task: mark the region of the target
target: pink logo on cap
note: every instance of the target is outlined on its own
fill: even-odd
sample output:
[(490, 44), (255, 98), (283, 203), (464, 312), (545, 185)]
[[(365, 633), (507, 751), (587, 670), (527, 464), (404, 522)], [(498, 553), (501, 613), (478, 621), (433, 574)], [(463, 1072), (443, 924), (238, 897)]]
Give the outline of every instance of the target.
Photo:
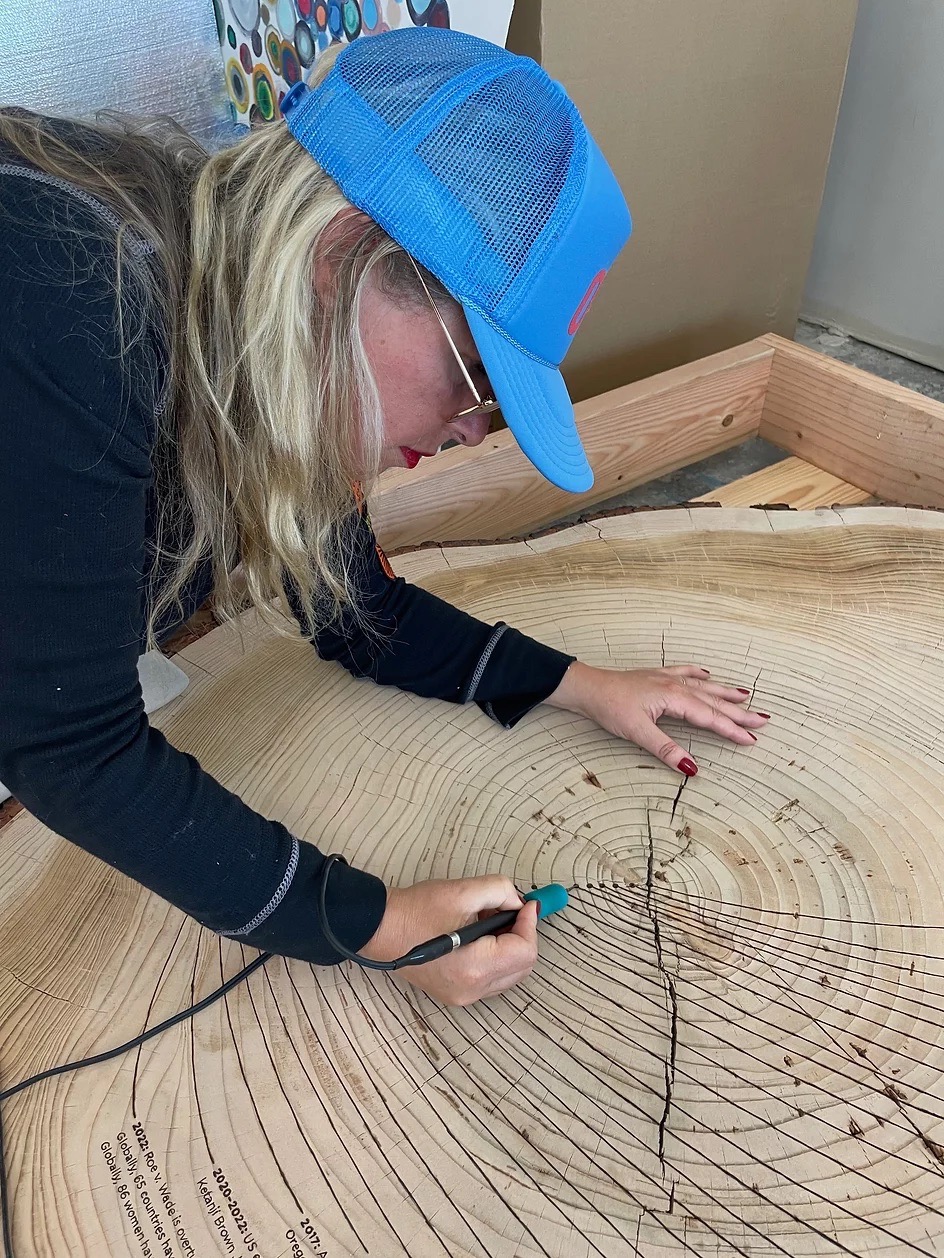
[(568, 335), (574, 336), (584, 319), (607, 273), (606, 269), (602, 270), (595, 275), (577, 308), (568, 326)]

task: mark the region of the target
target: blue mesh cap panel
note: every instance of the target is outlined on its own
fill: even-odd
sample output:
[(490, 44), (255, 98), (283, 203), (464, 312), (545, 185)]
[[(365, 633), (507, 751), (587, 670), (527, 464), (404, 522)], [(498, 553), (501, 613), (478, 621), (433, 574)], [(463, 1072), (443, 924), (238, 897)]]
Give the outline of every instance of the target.
[(588, 137), (577, 110), (564, 91), (534, 62), (469, 35), (413, 28), (384, 34), (346, 47), (322, 84), (311, 92), (293, 90), (282, 104), (292, 131), (353, 202), (439, 277), (456, 298), (499, 320), (512, 316), (565, 230), (577, 206), (587, 169)]
[(447, 83), (471, 67), (501, 60), (511, 62), (511, 55), (497, 45), (455, 32), (443, 40), (437, 30), (419, 29), (390, 32), (351, 44), (338, 59), (337, 70), (345, 80), (391, 128), (397, 129)]
[(522, 60), (512, 71), (485, 85), (461, 101), (417, 147), (417, 155), (467, 213), (460, 224), (443, 224), (450, 231), (450, 247), (459, 256), (471, 258), (479, 301), (494, 311), (529, 262), (537, 266), (536, 243), (541, 240), (540, 254), (553, 243), (554, 233), (547, 230), (555, 217), (566, 222), (579, 195), (585, 158), (584, 132), (575, 108), (563, 92), (537, 68)]
[(476, 301), (483, 288), (483, 275), (494, 288), (506, 287), (510, 278), (501, 257), (483, 248), (480, 230), (463, 205), (418, 156), (413, 146), (402, 142), (403, 132), (393, 135), (386, 124), (346, 82), (332, 73), (315, 93), (296, 84), (281, 106), (294, 136), (337, 183), (350, 201), (380, 224), (395, 241), (429, 267), (457, 297)]
[(350, 202), (374, 219), (396, 241), (435, 274), (463, 305), (480, 354), (512, 430), (526, 454), (554, 484), (577, 493), (591, 487), (593, 476), (581, 447), (565, 385), (558, 368), (592, 295), (630, 233), (631, 219), (619, 186), (566, 93), (534, 61), (459, 32), (408, 28), (349, 45), (316, 89), (298, 83), (285, 96), (281, 109), (292, 134), (338, 184)]
[(413, 30), (388, 33), (347, 47), (319, 93), (330, 97), (333, 75), (376, 116), (388, 140), (361, 147), (359, 163), (351, 151), (351, 174), (360, 166), (356, 179), (369, 211), (398, 240), (423, 260), (453, 292), (494, 311), (504, 298), (513, 297), (514, 284), (530, 259), (535, 266), (556, 235), (547, 229), (555, 216), (566, 220), (579, 193), (585, 162), (585, 134), (578, 112), (564, 92), (535, 63), (484, 41), (452, 31), (446, 40), (438, 30)]

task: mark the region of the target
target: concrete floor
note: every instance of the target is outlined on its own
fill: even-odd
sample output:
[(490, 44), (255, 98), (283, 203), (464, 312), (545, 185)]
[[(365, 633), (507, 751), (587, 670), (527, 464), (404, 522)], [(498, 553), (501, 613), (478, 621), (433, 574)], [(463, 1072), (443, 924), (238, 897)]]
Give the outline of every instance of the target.
[(908, 359), (858, 340), (835, 329), (827, 329), (802, 320), (798, 323), (795, 338), (798, 343), (860, 368), (887, 380), (898, 383), (938, 401), (944, 402), (944, 372)]
[[(787, 452), (760, 438), (754, 438), (732, 449), (651, 481), (600, 504), (595, 510), (642, 506), (665, 507), (694, 499), (750, 473), (772, 465), (787, 457)], [(794, 339), (799, 343), (888, 380), (901, 384), (936, 400), (944, 402), (944, 372), (922, 365), (855, 339), (835, 330), (826, 329), (800, 320)], [(582, 513), (578, 512), (561, 520), (561, 524), (574, 522)]]

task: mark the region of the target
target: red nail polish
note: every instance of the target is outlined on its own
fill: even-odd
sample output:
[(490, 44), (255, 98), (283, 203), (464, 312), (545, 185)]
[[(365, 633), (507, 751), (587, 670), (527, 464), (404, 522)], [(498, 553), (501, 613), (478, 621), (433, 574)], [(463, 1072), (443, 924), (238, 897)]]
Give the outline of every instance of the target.
[(757, 716), (758, 715), (765, 719), (771, 719), (770, 714), (761, 713), (757, 713)]
[(697, 774), (698, 768), (694, 761), (687, 757), (679, 761), (678, 769), (688, 777), (692, 777)]
[(751, 691), (749, 689), (738, 687), (738, 692), (746, 695), (750, 695)]
[(747, 732), (752, 739), (756, 742), (757, 740), (757, 736), (752, 733), (751, 731), (744, 731)]

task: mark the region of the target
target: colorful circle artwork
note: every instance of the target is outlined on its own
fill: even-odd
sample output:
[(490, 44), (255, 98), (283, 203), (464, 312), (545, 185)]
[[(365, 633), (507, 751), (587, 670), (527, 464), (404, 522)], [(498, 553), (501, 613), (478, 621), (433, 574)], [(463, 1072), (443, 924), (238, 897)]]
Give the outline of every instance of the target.
[(365, 32), (370, 33), (375, 33), (380, 21), (379, 9), (376, 0), (362, 0), (361, 5), (361, 15)]
[(343, 0), (342, 7), (342, 23), (345, 36), (351, 42), (360, 36), (362, 24), (360, 7), (357, 0)]
[(230, 9), (234, 18), (244, 32), (249, 33), (257, 27), (259, 20), (259, 0), (229, 0)]
[(410, 18), (414, 25), (446, 28), (450, 27), (450, 18), (447, 0), (406, 0)]
[(328, 31), (333, 40), (340, 40), (343, 29), (343, 20), (341, 6), (341, 0), (328, 0)]
[(280, 71), (282, 77), (289, 85), (293, 85), (301, 80), (301, 67), (292, 45), (286, 41), (282, 46)]
[(213, 6), (217, 32), (218, 41), (222, 44), (225, 38), (225, 32), (226, 26), (220, 5), (220, 0), (213, 0)]
[(297, 18), (294, 0), (277, 0), (274, 15), (275, 24), (280, 30), (284, 37), (290, 37), (294, 29), (295, 22)]
[(298, 59), (302, 66), (307, 68), (315, 58), (316, 52), (316, 46), (310, 29), (306, 22), (300, 20), (295, 27), (294, 38), (294, 44)]
[(257, 65), (253, 75), (253, 94), (256, 104), (263, 119), (267, 121), (274, 117), (276, 108), (276, 95), (273, 80), (268, 70), (262, 65)]
[(227, 86), (231, 101), (239, 113), (245, 112), (249, 104), (249, 88), (245, 74), (238, 60), (232, 57), (227, 64), (226, 75)]
[(260, 124), (279, 116), (281, 99), (290, 87), (305, 79), (321, 54), (332, 45), (346, 45), (364, 37), (411, 26), (450, 27), (450, 0), (241, 0), (212, 0), (219, 41), (223, 50), (228, 93), (236, 119), (240, 124)]
[(266, 53), (270, 66), (276, 73), (280, 73), (281, 62), (282, 40), (277, 29), (271, 26), (266, 32), (265, 37), (265, 47)]

